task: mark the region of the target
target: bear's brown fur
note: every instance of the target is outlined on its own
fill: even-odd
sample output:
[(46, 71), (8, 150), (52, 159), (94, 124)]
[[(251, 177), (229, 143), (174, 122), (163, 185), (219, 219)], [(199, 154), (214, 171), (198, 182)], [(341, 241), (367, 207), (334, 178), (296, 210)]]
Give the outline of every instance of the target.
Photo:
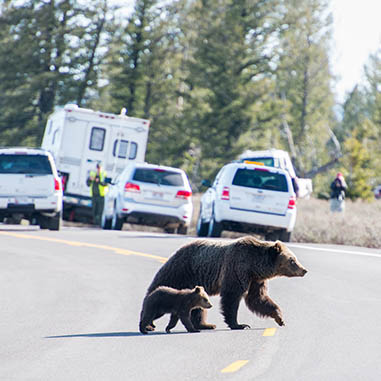
[(189, 332), (199, 332), (199, 330), (195, 329), (190, 319), (191, 311), (195, 308), (212, 308), (209, 298), (203, 287), (197, 286), (193, 289), (184, 289), (180, 290), (169, 287), (161, 286), (152, 291), (144, 300), (139, 327), (141, 332), (145, 334), (149, 331), (153, 331), (153, 320), (155, 320), (167, 313), (171, 313), (170, 321), (166, 328), (166, 332), (169, 332), (177, 323), (179, 318)]
[[(232, 241), (196, 240), (178, 249), (159, 270), (148, 289), (148, 294), (159, 286), (167, 286), (181, 289), (194, 287), (201, 284), (209, 295), (221, 294), (221, 311), (228, 326), (232, 329), (243, 329), (250, 326), (237, 323), (237, 313), (240, 302), (243, 296), (246, 304), (251, 311), (262, 317), (272, 317), (280, 326), (284, 325), (281, 309), (267, 294), (267, 280), (279, 276), (295, 277), (304, 275), (308, 272), (297, 260), (294, 254), (281, 241), (271, 242), (262, 241), (250, 236), (246, 236)], [(194, 309), (191, 314), (191, 321), (196, 329), (212, 329), (216, 326), (206, 323), (206, 310)]]

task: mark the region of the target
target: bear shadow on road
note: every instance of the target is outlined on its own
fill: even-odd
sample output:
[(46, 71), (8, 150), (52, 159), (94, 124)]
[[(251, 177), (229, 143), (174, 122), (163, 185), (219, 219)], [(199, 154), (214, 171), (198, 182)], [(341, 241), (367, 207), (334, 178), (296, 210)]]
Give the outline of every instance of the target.
[[(116, 337), (134, 337), (138, 336), (142, 337), (159, 336), (165, 335), (169, 336), (174, 335), (187, 335), (191, 333), (184, 331), (176, 331), (169, 333), (167, 333), (164, 331), (151, 332), (145, 335), (137, 331), (135, 332), (111, 332), (89, 333), (84, 333), (63, 335), (49, 336), (43, 337), (46, 339), (54, 339), (77, 338), (83, 337), (88, 338), (93, 338)], [(228, 328), (222, 328), (224, 329), (209, 330), (205, 330), (199, 333), (213, 334), (213, 332), (239, 332), (243, 330), (232, 330)], [(243, 331), (262, 331), (266, 328), (251, 328), (250, 329), (246, 329)]]

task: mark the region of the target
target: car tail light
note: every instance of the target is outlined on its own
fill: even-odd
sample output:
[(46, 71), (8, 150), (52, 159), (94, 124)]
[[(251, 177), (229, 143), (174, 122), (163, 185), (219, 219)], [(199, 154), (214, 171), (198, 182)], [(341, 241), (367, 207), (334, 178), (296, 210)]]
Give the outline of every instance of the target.
[(69, 174), (67, 173), (62, 173), (61, 171), (60, 175), (61, 183), (63, 191), (65, 192), (68, 182)]
[(224, 187), (222, 191), (221, 198), (223, 200), (230, 200), (230, 192), (229, 187)]
[(139, 193), (140, 191), (140, 186), (138, 184), (130, 183), (132, 182), (127, 182), (124, 187), (124, 191), (127, 192), (132, 192)]
[(184, 190), (179, 190), (176, 195), (176, 198), (184, 199), (188, 199), (192, 196), (192, 192)]
[(296, 201), (295, 197), (291, 197), (288, 204), (288, 209), (294, 209), (296, 206)]
[(59, 191), (61, 188), (61, 184), (59, 179), (55, 178), (54, 179), (54, 187), (55, 191)]

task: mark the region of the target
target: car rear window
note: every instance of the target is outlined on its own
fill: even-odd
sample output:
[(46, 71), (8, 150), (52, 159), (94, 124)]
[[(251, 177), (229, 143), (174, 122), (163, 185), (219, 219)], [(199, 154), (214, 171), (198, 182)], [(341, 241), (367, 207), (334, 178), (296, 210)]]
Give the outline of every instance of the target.
[(11, 154), (2, 154), (0, 157), (0, 173), (5, 174), (41, 174), (43, 175), (48, 174), (52, 174), (52, 169), (48, 157), (44, 155)]
[(170, 171), (157, 168), (156, 169), (150, 168), (137, 168), (134, 173), (133, 180), (148, 183), (156, 184), (160, 185), (179, 186), (183, 186), (184, 182), (181, 173), (177, 172)]
[(237, 169), (237, 170), (233, 179), (233, 185), (252, 188), (277, 191), (284, 192), (288, 192), (288, 187), (287, 180), (284, 174), (277, 173), (273, 173), (263, 169), (249, 169), (246, 168), (242, 169)]

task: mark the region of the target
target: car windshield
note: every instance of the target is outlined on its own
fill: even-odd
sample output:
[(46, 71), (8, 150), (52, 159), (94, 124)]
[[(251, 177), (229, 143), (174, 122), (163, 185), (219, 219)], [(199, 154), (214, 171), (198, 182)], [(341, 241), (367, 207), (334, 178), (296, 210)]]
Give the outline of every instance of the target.
[(137, 168), (132, 179), (141, 182), (156, 184), (160, 185), (177, 186), (183, 186), (184, 182), (181, 173), (167, 170), (164, 170), (160, 168)]
[(12, 154), (0, 154), (0, 174), (32, 174), (45, 175), (52, 174), (52, 169), (47, 156), (43, 155)]
[(248, 161), (256, 162), (261, 163), (262, 163), (266, 166), (274, 167), (274, 159), (271, 157), (249, 157), (241, 160), (241, 162)]
[(288, 192), (288, 187), (286, 178), (284, 174), (273, 173), (261, 168), (251, 169), (243, 168), (245, 169), (238, 169), (235, 174), (233, 181), (233, 185), (252, 188), (277, 191), (284, 192)]

